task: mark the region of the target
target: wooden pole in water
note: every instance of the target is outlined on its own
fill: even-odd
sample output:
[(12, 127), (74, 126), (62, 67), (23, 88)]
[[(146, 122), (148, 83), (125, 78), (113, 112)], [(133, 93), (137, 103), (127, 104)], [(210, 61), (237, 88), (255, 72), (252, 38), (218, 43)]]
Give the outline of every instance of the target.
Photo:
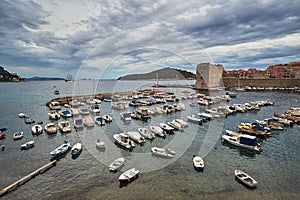
[(44, 170), (49, 168), (55, 165), (57, 161), (58, 160), (54, 160), (49, 163), (36, 170), (22, 178), (8, 186), (0, 191), (0, 197), (5, 194), (11, 189), (15, 187), (17, 187), (23, 184), (21, 183), (24, 181), (25, 181), (29, 180), (34, 177), (40, 173)]

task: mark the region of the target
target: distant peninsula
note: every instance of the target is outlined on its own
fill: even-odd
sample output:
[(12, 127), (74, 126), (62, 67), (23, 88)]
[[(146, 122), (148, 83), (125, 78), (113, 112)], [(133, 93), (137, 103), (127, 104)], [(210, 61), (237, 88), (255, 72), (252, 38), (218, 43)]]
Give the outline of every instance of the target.
[(41, 77), (35, 76), (37, 77), (26, 78), (27, 81), (44, 81), (59, 80), (66, 80), (63, 78), (49, 77)]
[(157, 80), (155, 79), (162, 80), (184, 80), (188, 79), (191, 80), (196, 79), (196, 75), (194, 73), (184, 70), (167, 67), (168, 68), (163, 68), (158, 70), (147, 73), (139, 74), (132, 74), (119, 77), (118, 80)]
[(11, 73), (4, 69), (4, 67), (0, 66), (0, 82), (23, 82), (26, 80), (15, 73)]

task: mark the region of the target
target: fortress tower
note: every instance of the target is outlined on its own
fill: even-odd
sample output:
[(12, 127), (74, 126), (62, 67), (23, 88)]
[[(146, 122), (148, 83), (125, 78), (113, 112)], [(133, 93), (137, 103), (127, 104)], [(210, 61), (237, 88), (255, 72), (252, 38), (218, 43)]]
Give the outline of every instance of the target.
[(205, 90), (214, 89), (223, 88), (224, 86), (222, 79), (223, 69), (224, 71), (223, 65), (219, 64), (202, 63), (197, 65), (196, 74), (196, 81), (195, 88), (201, 90)]

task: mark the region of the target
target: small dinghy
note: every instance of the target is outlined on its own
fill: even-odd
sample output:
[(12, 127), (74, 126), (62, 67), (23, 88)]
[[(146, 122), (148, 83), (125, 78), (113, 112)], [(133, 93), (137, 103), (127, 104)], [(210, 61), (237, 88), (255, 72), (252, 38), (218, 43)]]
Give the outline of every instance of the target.
[(138, 128), (139, 133), (144, 137), (151, 140), (155, 138), (155, 135), (151, 132), (150, 132), (148, 128)]
[(256, 187), (257, 183), (253, 178), (246, 173), (241, 170), (236, 169), (234, 172), (237, 179), (244, 184), (252, 188), (255, 187)]
[(21, 132), (15, 132), (13, 135), (13, 139), (16, 140), (23, 138), (24, 134), (24, 133), (20, 131)]
[(36, 141), (29, 141), (25, 143), (20, 146), (22, 150), (25, 150), (33, 147), (35, 142)]
[(121, 134), (114, 134), (113, 136), (117, 143), (122, 146), (128, 149), (134, 148), (135, 146), (134, 142), (129, 138), (129, 136), (123, 133), (119, 133)]
[(97, 124), (101, 126), (105, 125), (106, 123), (105, 124), (105, 119), (101, 116), (97, 116), (95, 117), (94, 118), (94, 119), (96, 123)]
[(152, 154), (155, 155), (167, 158), (173, 158), (176, 153), (170, 149), (166, 149), (157, 147), (152, 147), (151, 150)]
[(174, 129), (175, 128), (173, 128), (167, 124), (165, 123), (160, 123), (160, 127), (167, 133), (169, 133), (167, 134), (173, 133)]
[(25, 118), (27, 116), (23, 113), (20, 113), (17, 115), (21, 118)]
[(71, 152), (72, 158), (77, 158), (80, 154), (82, 150), (82, 144), (81, 143), (77, 143), (71, 148)]
[(166, 135), (164, 131), (161, 127), (157, 126), (150, 126), (150, 131), (151, 131), (155, 134), (161, 137), (165, 137)]
[(139, 143), (140, 144), (145, 143), (145, 138), (142, 136), (141, 135), (139, 132), (124, 132), (125, 135), (128, 135), (129, 138), (135, 142)]
[(101, 149), (105, 149), (105, 142), (104, 141), (100, 141), (99, 138), (96, 143), (96, 148)]
[(56, 120), (60, 119), (60, 116), (57, 111), (50, 111), (48, 114), (50, 120)]
[(36, 121), (31, 118), (27, 116), (25, 116), (24, 121), (26, 124), (31, 124), (35, 122)]
[(57, 133), (57, 128), (55, 124), (53, 123), (50, 123), (46, 124), (44, 128), (46, 133), (50, 134), (54, 134)]
[(129, 182), (137, 178), (139, 173), (139, 170), (138, 170), (134, 168), (133, 168), (131, 169), (130, 169), (126, 171), (119, 176), (119, 180), (120, 182), (125, 181)]
[(204, 163), (203, 159), (199, 156), (194, 155), (193, 158), (193, 164), (195, 169), (198, 170), (203, 170), (204, 168)]
[(103, 115), (103, 119), (107, 122), (112, 122), (112, 117), (110, 115), (106, 114), (107, 115)]
[(62, 121), (58, 123), (59, 128), (63, 134), (64, 133), (71, 132), (72, 128), (71, 130), (71, 126), (69, 122), (70, 121)]
[(34, 125), (33, 127), (32, 125), (31, 131), (32, 129), (32, 134), (36, 135), (41, 134), (42, 134), (43, 130), (43, 127), (40, 125)]
[(66, 141), (65, 140), (64, 144), (63, 144), (55, 149), (56, 150), (51, 151), (50, 154), (54, 157), (61, 155), (67, 152), (69, 149), (71, 145), (70, 142)]
[(84, 123), (82, 118), (79, 118), (74, 120), (74, 125), (75, 129), (82, 129), (84, 127)]
[(125, 158), (123, 157), (121, 157), (117, 159), (112, 162), (109, 167), (109, 170), (115, 172), (123, 166), (125, 162)]

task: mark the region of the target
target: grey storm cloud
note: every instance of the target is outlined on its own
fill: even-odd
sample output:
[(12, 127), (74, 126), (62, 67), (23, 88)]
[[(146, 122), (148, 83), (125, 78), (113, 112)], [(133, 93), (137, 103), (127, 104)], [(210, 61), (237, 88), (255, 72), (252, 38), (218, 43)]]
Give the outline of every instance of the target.
[[(13, 1), (1, 0), (0, 5), (0, 40), (1, 44), (0, 55), (0, 65), (6, 66), (21, 74), (35, 75), (33, 71), (43, 73), (39, 69), (51, 68), (54, 74), (65, 74), (69, 71), (75, 71), (80, 67), (85, 66), (90, 69), (100, 68), (108, 64), (115, 67), (122, 66), (126, 72), (126, 67), (141, 66), (137, 71), (142, 71), (148, 69), (145, 65), (169, 66), (187, 68), (189, 62), (193, 65), (205, 61), (213, 61), (234, 68), (234, 66), (252, 66), (265, 67), (269, 64), (273, 64), (272, 59), (284, 63), (298, 60), (290, 59), (299, 59), (300, 23), (299, 1), (295, 0), (279, 1), (271, 0), (267, 1), (195, 1), (114, 1), (54, 1)], [(19, 65), (32, 69), (30, 73), (17, 68)], [(112, 76), (118, 76), (115, 71), (111, 71)]]

